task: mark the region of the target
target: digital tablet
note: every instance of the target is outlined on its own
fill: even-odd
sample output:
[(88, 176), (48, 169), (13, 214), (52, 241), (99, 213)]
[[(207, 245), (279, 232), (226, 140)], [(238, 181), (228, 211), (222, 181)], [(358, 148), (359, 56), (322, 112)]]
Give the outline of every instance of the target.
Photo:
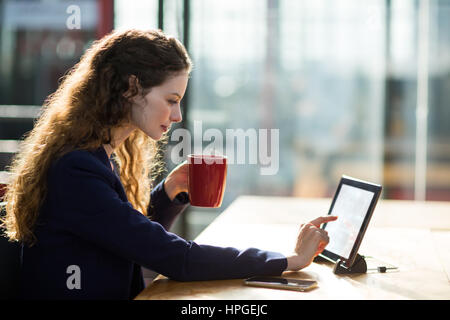
[(336, 263), (339, 258), (346, 269), (352, 266), (378, 200), (382, 189), (381, 185), (374, 184), (347, 176), (342, 176), (334, 196), (328, 215), (339, 216), (336, 221), (325, 223), (321, 228), (327, 231), (330, 240), (326, 248), (319, 256)]

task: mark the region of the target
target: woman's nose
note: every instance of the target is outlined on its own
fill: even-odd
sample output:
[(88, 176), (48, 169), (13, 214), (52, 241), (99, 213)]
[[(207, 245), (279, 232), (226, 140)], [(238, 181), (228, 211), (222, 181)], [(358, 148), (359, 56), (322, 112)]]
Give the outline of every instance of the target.
[(182, 120), (182, 116), (180, 106), (180, 104), (178, 104), (176, 108), (174, 108), (171, 114), (170, 120), (173, 122), (181, 122)]

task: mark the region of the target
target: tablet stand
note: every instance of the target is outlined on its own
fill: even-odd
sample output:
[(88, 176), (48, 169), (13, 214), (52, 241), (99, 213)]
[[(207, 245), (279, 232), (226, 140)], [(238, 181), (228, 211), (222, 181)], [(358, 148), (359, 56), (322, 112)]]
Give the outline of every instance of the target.
[(338, 259), (334, 267), (333, 272), (336, 274), (349, 274), (366, 273), (367, 271), (367, 264), (364, 258), (364, 257), (359, 254), (357, 254), (353, 264), (350, 268), (345, 267), (340, 259)]

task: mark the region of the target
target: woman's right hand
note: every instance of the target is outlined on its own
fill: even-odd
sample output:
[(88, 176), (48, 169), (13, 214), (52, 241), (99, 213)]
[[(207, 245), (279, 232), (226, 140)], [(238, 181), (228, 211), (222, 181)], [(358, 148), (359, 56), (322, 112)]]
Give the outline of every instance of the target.
[(321, 224), (337, 220), (337, 216), (325, 216), (323, 217), (319, 217), (306, 224), (301, 225), (295, 249), (295, 255), (288, 257), (288, 264), (286, 270), (289, 271), (297, 271), (310, 265), (315, 257), (322, 252), (329, 241), (328, 233), (324, 230), (319, 228)]

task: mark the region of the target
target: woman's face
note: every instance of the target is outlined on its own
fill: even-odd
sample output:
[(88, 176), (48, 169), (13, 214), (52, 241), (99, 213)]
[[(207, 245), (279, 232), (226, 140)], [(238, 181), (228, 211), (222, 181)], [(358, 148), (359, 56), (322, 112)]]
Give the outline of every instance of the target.
[(144, 97), (140, 96), (133, 97), (133, 103), (131, 111), (131, 124), (142, 131), (154, 140), (159, 140), (164, 132), (168, 131), (173, 122), (182, 122), (182, 117), (180, 107), (180, 102), (185, 93), (188, 81), (188, 73), (181, 73), (169, 78), (169, 79), (159, 86), (150, 88), (152, 89)]

